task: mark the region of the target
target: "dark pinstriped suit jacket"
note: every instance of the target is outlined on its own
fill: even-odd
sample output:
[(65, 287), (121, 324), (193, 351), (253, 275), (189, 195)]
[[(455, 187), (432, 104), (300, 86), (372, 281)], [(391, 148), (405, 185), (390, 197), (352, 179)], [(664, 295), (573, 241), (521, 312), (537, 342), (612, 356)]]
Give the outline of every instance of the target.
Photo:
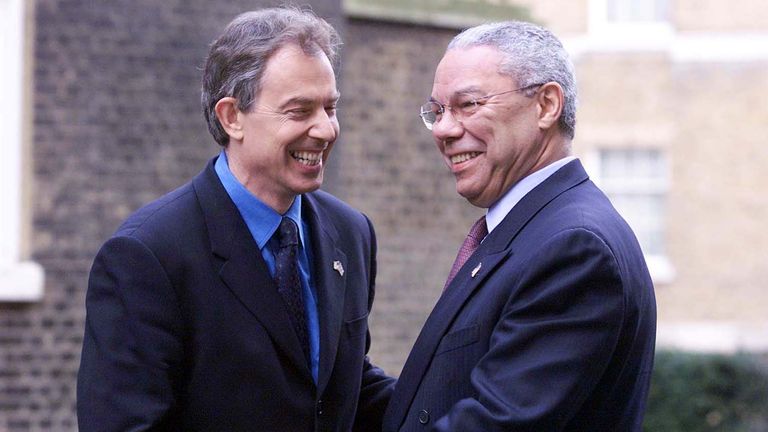
[(640, 431), (654, 355), (656, 312), (653, 288), (641, 250), (632, 232), (605, 197), (588, 178), (579, 161), (571, 161), (525, 196), (489, 235), (445, 291), (426, 322), (405, 365), (385, 416), (384, 431), (454, 431), (458, 432), (527, 431)]

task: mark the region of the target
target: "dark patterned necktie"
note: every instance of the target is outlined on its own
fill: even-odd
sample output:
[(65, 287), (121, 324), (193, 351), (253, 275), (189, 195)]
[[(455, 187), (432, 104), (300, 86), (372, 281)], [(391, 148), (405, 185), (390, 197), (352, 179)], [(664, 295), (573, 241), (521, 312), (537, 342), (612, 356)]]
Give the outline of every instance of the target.
[(296, 223), (288, 217), (283, 217), (276, 233), (279, 244), (279, 248), (275, 257), (275, 282), (288, 310), (292, 325), (302, 346), (305, 357), (309, 363), (310, 353), (306, 314), (298, 263), (298, 231)]
[(488, 233), (485, 216), (483, 216), (475, 222), (471, 228), (466, 238), (462, 244), (459, 250), (448, 277), (443, 290), (447, 288), (453, 279), (472, 254), (476, 251), (483, 239)]

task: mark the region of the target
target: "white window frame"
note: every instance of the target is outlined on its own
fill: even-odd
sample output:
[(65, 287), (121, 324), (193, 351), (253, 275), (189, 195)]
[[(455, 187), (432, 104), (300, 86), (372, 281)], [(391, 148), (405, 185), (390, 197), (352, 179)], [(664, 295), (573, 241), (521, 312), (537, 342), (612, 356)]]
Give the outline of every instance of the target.
[(24, 141), (30, 137), (26, 102), (25, 91), (31, 80), (25, 79), (25, 33), (29, 15), (28, 3), (23, 0), (0, 0), (0, 49), (5, 63), (0, 72), (0, 116), (8, 126), (3, 138), (3, 155), (0, 159), (0, 185), (2, 185), (2, 201), (3, 209), (0, 213), (0, 302), (27, 302), (40, 300), (43, 295), (44, 274), (40, 264), (24, 260), (22, 249), (23, 233), (27, 227), (24, 223), (23, 193), (24, 173)]
[[(657, 10), (658, 3), (663, 3), (669, 7), (670, 0), (603, 0), (605, 4), (606, 15), (609, 15), (611, 6), (617, 7), (617, 10), (626, 12), (624, 17), (615, 21), (629, 23), (658, 23), (668, 21), (666, 16), (647, 17), (633, 16), (631, 12), (635, 9), (633, 6), (642, 5), (646, 11), (651, 11), (658, 15), (662, 12), (669, 12)], [(614, 20), (611, 17), (607, 17), (607, 21), (613, 22)]]
[[(676, 273), (675, 269), (668, 256), (665, 249), (662, 253), (643, 253), (651, 276), (654, 282), (660, 284), (668, 284), (674, 281)], [(589, 169), (590, 177), (594, 183), (601, 187), (606, 194), (610, 194), (611, 186), (606, 184), (604, 179), (601, 178), (602, 168), (602, 163), (601, 152), (604, 150), (608, 151), (633, 150), (631, 147), (600, 147), (590, 151), (585, 161)], [(667, 159), (666, 168), (667, 172), (664, 178), (653, 182), (653, 189), (666, 196), (669, 194), (671, 178), (670, 165)], [(663, 149), (651, 147), (650, 150), (657, 150), (664, 153)], [(661, 216), (666, 227), (666, 215), (661, 215)]]
[(658, 52), (669, 56), (674, 62), (685, 63), (708, 62), (734, 62), (763, 61), (768, 58), (768, 31), (736, 32), (677, 32), (673, 22), (610, 22), (608, 18), (608, 0), (588, 0), (588, 29), (585, 34), (570, 37), (563, 40), (564, 45), (574, 59), (584, 54), (595, 52), (603, 53), (608, 52)]
[(674, 37), (674, 29), (669, 21), (639, 21), (633, 22), (629, 21), (613, 22), (608, 19), (608, 0), (589, 0), (588, 16), (589, 20), (589, 34), (595, 44), (604, 50), (619, 50), (623, 51), (642, 50), (666, 50)]

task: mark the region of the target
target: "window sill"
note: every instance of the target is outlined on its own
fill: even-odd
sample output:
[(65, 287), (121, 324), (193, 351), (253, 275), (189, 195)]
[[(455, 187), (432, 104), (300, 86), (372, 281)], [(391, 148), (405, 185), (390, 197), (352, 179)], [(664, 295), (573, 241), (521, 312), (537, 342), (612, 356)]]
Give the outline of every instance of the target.
[(697, 352), (724, 353), (732, 354), (738, 352), (748, 351), (755, 352), (766, 352), (768, 348), (768, 322), (756, 323), (721, 321), (687, 321), (680, 322), (659, 323), (657, 333), (657, 346), (669, 349), (676, 349)]
[(680, 33), (669, 27), (661, 26), (655, 27), (649, 26), (644, 30), (638, 25), (623, 29), (607, 28), (593, 31), (585, 35), (563, 40), (565, 47), (574, 58), (591, 53), (659, 53), (669, 57), (672, 61), (684, 63), (711, 62), (741, 62), (764, 61), (768, 56), (768, 32), (694, 32)]
[(43, 268), (39, 264), (29, 261), (27, 262), (18, 262), (4, 265), (0, 265), (0, 302), (38, 302), (43, 298), (44, 274)]
[(577, 56), (583, 53), (600, 52), (667, 52), (674, 41), (676, 35), (673, 28), (669, 24), (663, 23), (636, 23), (638, 24), (605, 25), (592, 29), (586, 35), (569, 39), (564, 41), (566, 47), (572, 55)]
[(645, 257), (649, 272), (654, 283), (655, 284), (669, 284), (673, 282), (676, 276), (676, 272), (670, 260), (666, 256), (660, 255), (646, 255)]

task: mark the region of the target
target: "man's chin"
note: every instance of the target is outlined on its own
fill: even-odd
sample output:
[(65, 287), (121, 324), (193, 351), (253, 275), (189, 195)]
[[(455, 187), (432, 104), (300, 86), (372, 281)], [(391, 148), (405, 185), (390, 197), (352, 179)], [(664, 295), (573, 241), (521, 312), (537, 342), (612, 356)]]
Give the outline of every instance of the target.
[(293, 188), (293, 192), (297, 195), (313, 192), (321, 188), (322, 184), (322, 178), (318, 180), (313, 182), (300, 184)]
[(483, 208), (489, 208), (492, 202), (488, 203), (488, 198), (482, 195), (481, 191), (472, 190), (468, 189), (461, 189), (457, 184), (457, 193), (464, 198), (471, 204), (476, 207)]
[(458, 194), (474, 205), (474, 201), (476, 201), (478, 197), (478, 194), (474, 191), (463, 188), (461, 188), (457, 183), (456, 191)]

